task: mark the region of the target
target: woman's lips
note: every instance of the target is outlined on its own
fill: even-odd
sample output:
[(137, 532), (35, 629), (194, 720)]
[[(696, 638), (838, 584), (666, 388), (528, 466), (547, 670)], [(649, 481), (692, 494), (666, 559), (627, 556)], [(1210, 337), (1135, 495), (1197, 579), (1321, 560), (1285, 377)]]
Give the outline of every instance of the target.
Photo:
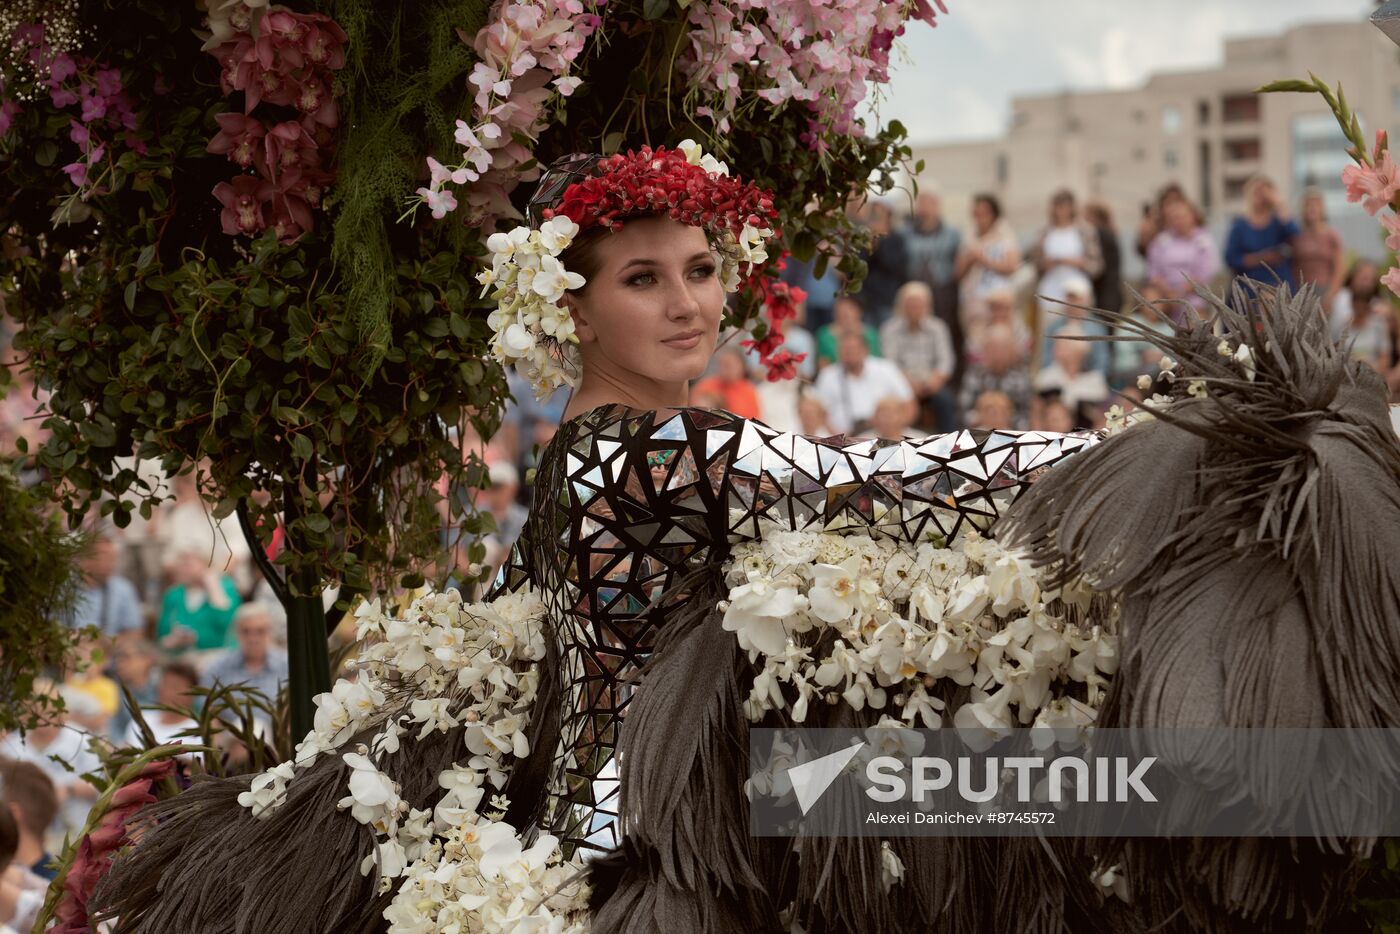
[(687, 350), (695, 348), (699, 344), (702, 334), (700, 331), (694, 331), (662, 341), (667, 345), (677, 349)]

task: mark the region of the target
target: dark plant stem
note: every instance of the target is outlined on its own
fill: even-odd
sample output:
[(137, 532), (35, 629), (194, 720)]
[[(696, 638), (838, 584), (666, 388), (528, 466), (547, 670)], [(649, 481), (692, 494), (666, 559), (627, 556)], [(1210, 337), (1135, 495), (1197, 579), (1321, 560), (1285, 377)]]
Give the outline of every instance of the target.
[[(320, 592), (320, 578), (314, 568), (303, 567), (289, 573), (285, 595), (281, 597), (286, 610), (289, 665), (289, 699), (294, 741), (298, 741), (312, 729), (314, 717), (314, 696), (329, 691), (331, 686), (325, 615)], [(299, 544), (293, 534), (294, 524), (299, 515), (296, 494), (298, 479), (291, 475), (284, 486), (284, 522), (287, 535), (286, 548), (296, 549)], [(316, 475), (316, 458), (304, 467), (312, 476)]]

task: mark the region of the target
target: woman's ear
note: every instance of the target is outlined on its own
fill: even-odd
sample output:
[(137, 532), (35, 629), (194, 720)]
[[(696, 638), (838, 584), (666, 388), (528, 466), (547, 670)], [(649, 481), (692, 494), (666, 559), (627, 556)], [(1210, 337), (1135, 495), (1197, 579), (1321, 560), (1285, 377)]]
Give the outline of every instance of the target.
[(592, 328), (582, 310), (582, 305), (575, 296), (566, 293), (563, 297), (564, 304), (573, 319), (575, 333), (580, 343), (596, 341), (597, 337), (596, 331)]

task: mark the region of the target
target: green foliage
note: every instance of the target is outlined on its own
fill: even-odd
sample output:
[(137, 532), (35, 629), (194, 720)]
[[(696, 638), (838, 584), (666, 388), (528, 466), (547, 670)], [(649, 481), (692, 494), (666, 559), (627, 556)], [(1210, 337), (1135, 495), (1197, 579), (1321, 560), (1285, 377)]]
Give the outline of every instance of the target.
[(35, 695), (34, 682), (46, 669), (61, 669), (78, 636), (62, 622), (63, 612), (70, 608), (76, 582), (73, 563), (83, 544), (82, 538), (64, 531), (61, 515), (49, 509), (41, 497), (22, 487), (8, 469), (0, 468), (0, 568), (0, 731), (34, 727), (62, 708), (57, 696)]
[[(440, 5), (430, 17), (372, 15), (370, 2), (330, 4), (355, 31), (350, 66), (340, 73), (343, 140), (332, 220), (291, 246), (234, 240), (221, 231), (212, 186), (238, 172), (226, 159), (205, 154), (217, 113), (239, 104), (221, 95), (216, 61), (198, 48), (198, 8), (144, 0), (113, 18), (102, 3), (85, 3), (82, 16), (103, 21), (100, 43), (85, 52), (122, 69), (149, 149), (144, 156), (123, 148), (106, 191), (84, 203), (85, 221), (54, 227), (49, 217), (72, 189), (58, 167), (77, 156), (65, 140), (69, 116), (41, 100), (25, 103), (14, 130), (0, 142), (0, 228), (7, 231), (0, 283), (10, 283), (7, 307), (23, 326), (16, 341), (51, 397), (50, 440), (37, 456), (41, 465), (61, 479), (64, 504), (75, 519), (95, 508), (121, 526), (161, 498), (118, 460), (135, 452), (172, 474), (199, 467), (202, 490), (220, 517), (241, 511), (266, 540), (280, 520), (290, 543), (279, 557), (293, 580), (338, 580), (352, 591), (381, 590), (419, 577), (442, 552), (436, 481), (479, 485), (484, 469), (463, 456), (453, 432), (494, 433), (505, 397), (504, 376), (484, 358), (485, 318), (472, 312), (478, 289), (471, 277), (476, 234), (441, 224), (418, 231), (395, 224), (398, 204), (421, 171), (422, 155), (447, 135), (471, 58), (442, 24), (484, 12), (484, 3)], [(464, 534), (476, 535), (480, 521), (456, 515)], [(156, 95), (155, 77), (164, 74), (172, 88)], [(57, 153), (34, 143), (59, 140)]]
[[(410, 248), (420, 232), (394, 224), (400, 206), (421, 182), (423, 157), (430, 151), (442, 152), (451, 147), (456, 117), (468, 112), (470, 99), (466, 78), (476, 58), (455, 32), (475, 33), (485, 21), (488, 4), (482, 0), (457, 0), (407, 9), (366, 0), (330, 0), (323, 9), (348, 32), (346, 82), (355, 91), (341, 100), (341, 121), (356, 128), (341, 141), (335, 199), (337, 210), (330, 259), (345, 281), (345, 300), (352, 311), (364, 352), (363, 365), (372, 371), (382, 360), (393, 337), (391, 311), (399, 285), (395, 273), (395, 257)], [(454, 223), (434, 227), (454, 258), (480, 252), (478, 234)], [(454, 296), (460, 308), (467, 296)]]

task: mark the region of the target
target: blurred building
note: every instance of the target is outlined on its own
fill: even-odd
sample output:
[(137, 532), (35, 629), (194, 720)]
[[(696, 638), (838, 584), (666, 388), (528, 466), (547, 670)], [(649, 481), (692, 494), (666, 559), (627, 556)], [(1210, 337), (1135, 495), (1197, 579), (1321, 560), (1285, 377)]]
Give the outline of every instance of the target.
[(1103, 92), (1079, 91), (1014, 98), (1008, 132), (998, 140), (915, 147), (914, 156), (926, 162), (920, 183), (930, 183), (943, 194), (946, 217), (965, 220), (972, 193), (985, 190), (999, 195), (1012, 226), (1023, 240), (1045, 223), (1047, 198), (1054, 189), (1067, 186), (1082, 198), (1099, 198), (1111, 205), (1121, 233), (1129, 240), (1146, 202), (1163, 184), (1177, 181), (1206, 212), (1211, 229), (1218, 234), (1241, 207), (1244, 182), (1256, 171), (1272, 176), (1296, 212), (1302, 188), (1313, 184), (1325, 192), (1329, 214), (1351, 250), (1378, 258), (1384, 252), (1377, 225), (1356, 205), (1347, 204), (1339, 173), (1348, 162), (1345, 139), (1321, 96), (1300, 94), (1256, 94), (1253, 89), (1276, 79), (1307, 77), (1310, 70), (1334, 86), (1339, 80), (1369, 140), (1377, 127), (1400, 129), (1400, 57), (1394, 44), (1371, 23), (1363, 21), (1302, 25), (1277, 36), (1226, 39), (1222, 64), (1216, 68), (1154, 74), (1142, 88)]

